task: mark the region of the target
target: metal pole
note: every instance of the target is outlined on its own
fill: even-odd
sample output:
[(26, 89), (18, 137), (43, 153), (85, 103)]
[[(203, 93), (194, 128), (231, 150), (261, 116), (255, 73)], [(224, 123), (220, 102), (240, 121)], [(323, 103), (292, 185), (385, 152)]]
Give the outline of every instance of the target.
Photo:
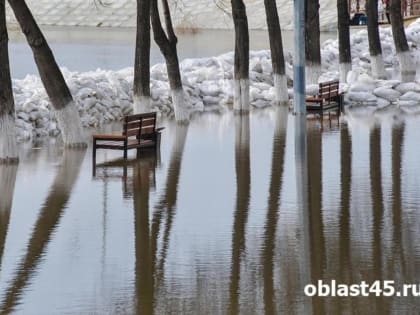
[(294, 88), (294, 113), (306, 115), (305, 96), (305, 0), (294, 0), (294, 69), (294, 80), (293, 84)]

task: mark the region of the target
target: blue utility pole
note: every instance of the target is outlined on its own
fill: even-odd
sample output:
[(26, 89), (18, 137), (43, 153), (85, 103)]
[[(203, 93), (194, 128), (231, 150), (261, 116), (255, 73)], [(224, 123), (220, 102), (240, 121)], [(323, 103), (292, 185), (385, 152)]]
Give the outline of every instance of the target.
[(294, 70), (294, 78), (293, 82), (294, 90), (294, 97), (293, 101), (294, 105), (294, 113), (298, 115), (306, 115), (305, 96), (305, 0), (294, 0)]

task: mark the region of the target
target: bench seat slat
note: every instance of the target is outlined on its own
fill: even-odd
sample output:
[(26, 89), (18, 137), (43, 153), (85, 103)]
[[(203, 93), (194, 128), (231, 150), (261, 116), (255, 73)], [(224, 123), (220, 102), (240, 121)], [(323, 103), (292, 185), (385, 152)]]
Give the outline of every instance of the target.
[(134, 142), (130, 144), (129, 143), (127, 147), (130, 149), (131, 148), (145, 147), (150, 146), (154, 146), (155, 144), (155, 142), (151, 140), (142, 140), (139, 142)]
[(322, 100), (322, 98), (313, 96), (314, 97), (308, 97), (306, 98), (306, 102), (321, 102)]
[(135, 129), (131, 129), (127, 130), (127, 136), (130, 137), (139, 135), (139, 128)]
[(125, 135), (107, 134), (94, 134), (93, 137), (94, 139), (103, 140), (122, 140), (122, 141), (126, 139), (127, 137)]
[(151, 118), (156, 116), (156, 112), (151, 112), (153, 113), (147, 113), (137, 114), (133, 115), (125, 116), (125, 122), (130, 122), (147, 118)]
[(142, 126), (145, 127), (150, 126), (154, 126), (156, 125), (155, 120), (156, 119), (144, 119), (142, 122)]
[(123, 146), (119, 145), (104, 144), (103, 144), (96, 145), (95, 149), (104, 149), (119, 150), (123, 150), (124, 148)]
[(139, 128), (141, 120), (137, 120), (135, 121), (134, 121), (126, 123), (127, 129), (132, 129)]

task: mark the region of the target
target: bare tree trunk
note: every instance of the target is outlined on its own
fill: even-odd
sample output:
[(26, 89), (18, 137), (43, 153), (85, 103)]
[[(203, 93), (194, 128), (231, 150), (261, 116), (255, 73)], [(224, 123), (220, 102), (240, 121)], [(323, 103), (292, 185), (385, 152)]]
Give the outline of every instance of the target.
[(160, 18), (157, 0), (151, 0), (151, 19), (155, 42), (159, 47), (166, 61), (169, 83), (171, 91), (173, 105), (174, 109), (175, 117), (178, 122), (184, 122), (189, 120), (189, 113), (185, 104), (177, 51), (177, 38), (174, 31), (171, 19), (169, 6), (167, 0), (162, 0), (164, 15), (165, 19), (166, 33), (163, 29)]
[(48, 44), (24, 0), (8, 0), (8, 1), (25, 36), (32, 50), (39, 73), (44, 86), (54, 108), (59, 127), (60, 127), (65, 145), (72, 146), (86, 145), (83, 136), (82, 126), (78, 112), (69, 89), (59, 68), (56, 62), (52, 52)]
[(369, 50), (371, 58), (371, 68), (373, 77), (379, 79), (386, 79), (386, 74), (382, 54), (382, 50), (380, 40), (379, 30), (378, 23), (378, 0), (367, 0), (366, 7), (367, 17), (368, 15), (367, 23)]
[(15, 128), (15, 111), (12, 86), (9, 64), (8, 45), (8, 35), (6, 23), (5, 0), (0, 0), (0, 163), (5, 162), (18, 162), (18, 157)]
[(319, 77), (321, 73), (321, 63), (320, 40), (319, 2), (319, 0), (305, 0), (305, 41), (306, 73), (306, 84), (317, 84)]
[(235, 46), (234, 69), (235, 90), (234, 101), (234, 110), (238, 112), (249, 112), (249, 42), (248, 23), (247, 19), (246, 8), (242, 0), (231, 0), (232, 14), (235, 30)]
[(133, 109), (135, 113), (147, 112), (150, 108), (150, 33), (150, 0), (137, 0), (137, 22), (136, 45), (134, 72), (133, 97), (134, 105)]
[(350, 42), (350, 35), (349, 22), (350, 18), (348, 8), (348, 0), (337, 0), (338, 25), (339, 49), (339, 62), (340, 82), (346, 83), (347, 77), (348, 72), (352, 70), (352, 64)]
[(405, 33), (403, 19), (401, 12), (401, 0), (391, 0), (390, 5), (390, 14), (392, 29), (393, 36), (397, 54), (398, 59), (399, 59), (401, 75), (401, 80), (404, 82), (410, 82), (415, 80), (416, 73), (416, 69), (414, 61), (410, 53)]
[(285, 63), (284, 58), (282, 38), (280, 25), (277, 8), (275, 0), (264, 0), (269, 38), (273, 71), (275, 92), (276, 92), (276, 101), (283, 105), (287, 105), (289, 100), (287, 84), (287, 78), (285, 70)]

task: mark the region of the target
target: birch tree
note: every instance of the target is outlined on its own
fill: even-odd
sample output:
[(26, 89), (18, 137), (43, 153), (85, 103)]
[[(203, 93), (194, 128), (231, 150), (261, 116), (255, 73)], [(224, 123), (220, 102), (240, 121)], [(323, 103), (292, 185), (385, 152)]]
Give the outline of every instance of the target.
[(0, 0), (0, 162), (9, 162), (18, 160), (15, 126), (15, 110), (9, 62), (8, 47), (8, 34), (6, 24), (5, 0)]

